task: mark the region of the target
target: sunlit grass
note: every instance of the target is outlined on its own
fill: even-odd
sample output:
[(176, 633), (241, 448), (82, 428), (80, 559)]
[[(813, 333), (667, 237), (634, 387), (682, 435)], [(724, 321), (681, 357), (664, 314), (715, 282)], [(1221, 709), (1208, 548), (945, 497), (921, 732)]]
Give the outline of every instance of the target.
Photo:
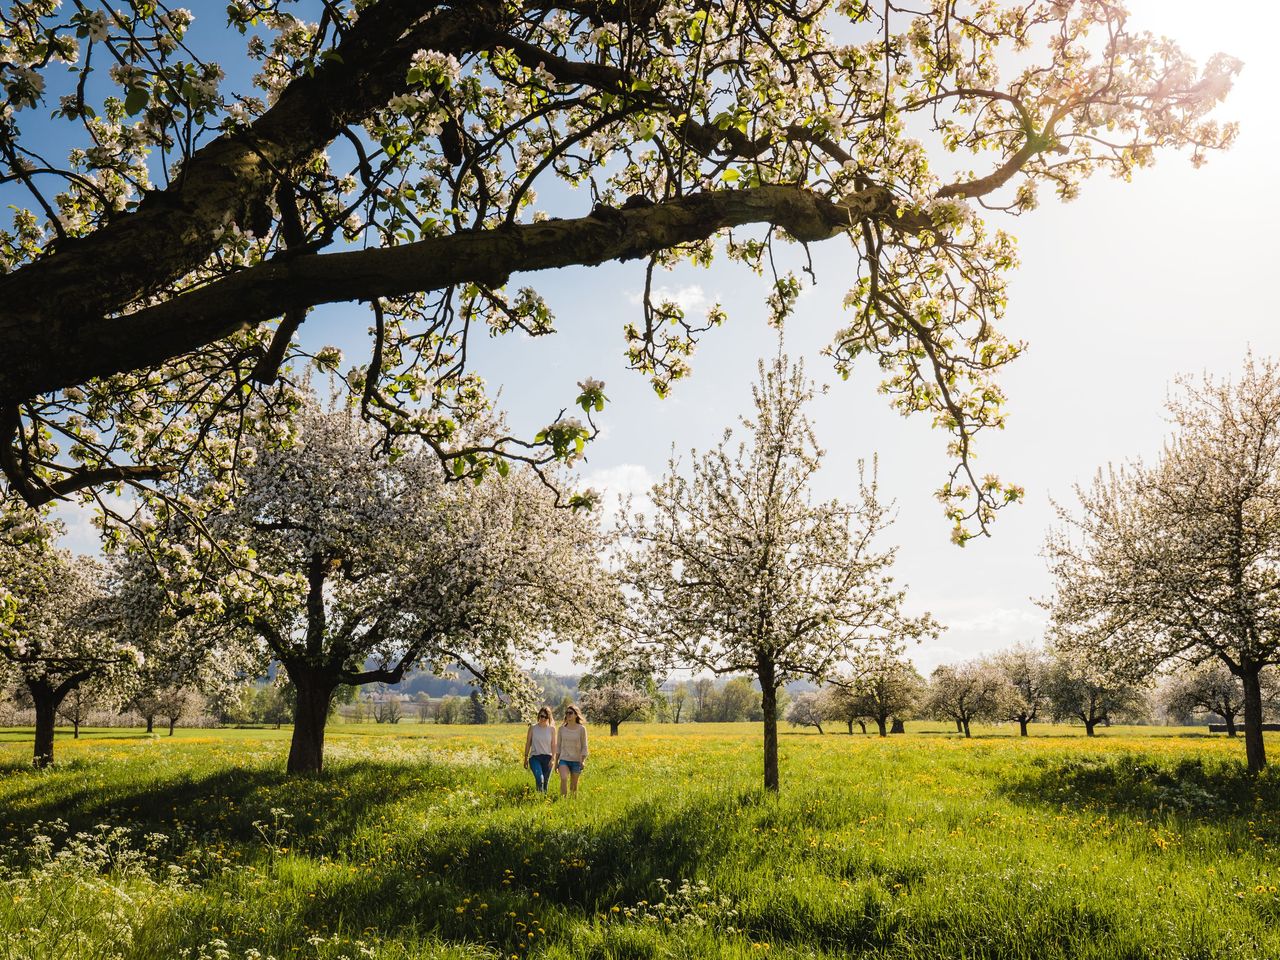
[[(294, 781), (281, 774), (289, 730), (178, 731), (175, 737), (94, 730), (77, 742), (59, 737), (57, 768), (44, 774), (25, 769), (31, 744), (5, 732), (0, 748), (0, 835), (10, 842), (8, 888), (0, 891), (0, 957), (193, 957), (325, 957), (655, 958), (660, 957), (1280, 957), (1280, 776), (1246, 777), (1240, 744), (1196, 729), (1114, 728), (1088, 740), (1075, 728), (1040, 727), (1024, 741), (1010, 728), (979, 729), (966, 741), (939, 724), (915, 724), (901, 737), (783, 732), (781, 797), (761, 793), (759, 731), (755, 725), (624, 726), (616, 739), (596, 729), (582, 795), (574, 801), (540, 801), (519, 761), (521, 727), (440, 727), (404, 722), (334, 727), (324, 776)], [(153, 858), (142, 871), (97, 864), (98, 886), (24, 863), (34, 825), (61, 818), (72, 833), (106, 823), (130, 827), (140, 850), (152, 832)], [(80, 950), (13, 939), (40, 911), (79, 896)], [(128, 910), (112, 908), (112, 885), (128, 892)]]

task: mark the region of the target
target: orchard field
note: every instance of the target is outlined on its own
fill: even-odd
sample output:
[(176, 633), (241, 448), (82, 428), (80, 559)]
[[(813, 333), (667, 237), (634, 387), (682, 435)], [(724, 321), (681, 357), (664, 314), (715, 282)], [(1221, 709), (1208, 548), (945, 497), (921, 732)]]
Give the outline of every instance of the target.
[(1074, 728), (1040, 726), (1024, 741), (1005, 728), (981, 728), (967, 741), (936, 725), (910, 724), (904, 737), (784, 732), (780, 797), (762, 792), (757, 725), (626, 725), (614, 740), (596, 728), (582, 795), (571, 801), (540, 801), (518, 760), (523, 728), (405, 725), (334, 727), (323, 776), (291, 780), (282, 773), (289, 730), (180, 731), (172, 738), (118, 730), (90, 730), (78, 741), (58, 737), (59, 764), (44, 773), (31, 770), (29, 732), (0, 730), (0, 954), (6, 960), (325, 958), (829, 958), (1280, 958), (1280, 775), (1246, 776), (1239, 743), (1189, 728), (1114, 728), (1088, 741)]

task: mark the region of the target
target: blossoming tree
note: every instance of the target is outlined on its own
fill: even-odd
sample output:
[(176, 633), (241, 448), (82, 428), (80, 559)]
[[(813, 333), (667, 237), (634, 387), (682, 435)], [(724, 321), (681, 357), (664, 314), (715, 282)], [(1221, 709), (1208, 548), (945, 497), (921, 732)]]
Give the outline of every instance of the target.
[(925, 686), (924, 681), (915, 668), (896, 648), (885, 649), (874, 649), (855, 661), (854, 669), (849, 675), (837, 678), (826, 691), (831, 718), (845, 722), (852, 734), (852, 723), (868, 719), (875, 720), (880, 737), (888, 736), (890, 720), (906, 721), (920, 705)]
[[(114, 482), (145, 483), (201, 459), (226, 463), (247, 411), (288, 409), (277, 379), (288, 358), (304, 354), (336, 368), (341, 358), (304, 335), (309, 309), (322, 303), (363, 303), (370, 316), (370, 348), (344, 375), (365, 414), (392, 433), (414, 433), (457, 471), (481, 473), (503, 456), (548, 463), (591, 435), (588, 426), (567, 424), (534, 438), (497, 437), (479, 446), (458, 443), (455, 425), (484, 406), (483, 385), (465, 361), (475, 332), (551, 334), (555, 320), (534, 286), (506, 289), (513, 274), (636, 258), (644, 271), (724, 256), (764, 273), (779, 241), (846, 241), (852, 282), (830, 349), (841, 373), (868, 354), (885, 370), (884, 390), (902, 411), (923, 411), (953, 433), (954, 468), (938, 493), (962, 541), (1020, 491), (971, 467), (974, 436), (1004, 419), (995, 372), (1020, 350), (998, 332), (1015, 244), (972, 208), (1023, 214), (1045, 189), (1069, 199), (1095, 171), (1127, 177), (1167, 149), (1187, 149), (1196, 163), (1234, 135), (1209, 115), (1228, 90), (1239, 63), (1219, 54), (1199, 70), (1174, 44), (1134, 28), (1116, 0), (901, 4), (808, 0), (769, 3), (588, 0), (318, 0), (296, 7), (279, 0), (230, 0), (224, 19), (147, 2), (110, 7), (13, 0), (0, 15), (0, 191), (17, 212), (0, 237), (0, 468), (6, 485), (33, 505)], [(624, 326), (629, 359), (662, 392), (686, 372), (693, 343), (725, 314), (690, 317), (676, 304), (647, 296)], [(761, 291), (777, 321), (793, 309), (801, 284), (785, 267)], [(241, 43), (249, 62), (226, 71), (208, 52), (231, 55)]]
[(114, 637), (107, 609), (106, 572), (98, 561), (56, 548), (56, 528), (30, 509), (11, 501), (0, 501), (0, 578), (10, 599), (10, 616), (0, 621), (0, 679), (22, 685), (34, 706), (36, 722), (33, 763), (44, 768), (53, 761), (55, 724), (58, 710), (71, 693), (92, 679), (101, 687), (107, 680), (118, 681), (143, 660), (137, 648)]
[(1043, 649), (1025, 644), (1018, 644), (993, 656), (990, 661), (1007, 682), (1000, 710), (1002, 718), (1018, 722), (1020, 736), (1028, 736), (1028, 725), (1036, 720), (1047, 705), (1047, 686), (1050, 669), (1050, 659)]
[(613, 682), (593, 687), (583, 695), (582, 706), (590, 720), (609, 724), (610, 736), (617, 736), (619, 727), (622, 723), (644, 714), (653, 704), (653, 700), (645, 691), (625, 682)]
[(782, 356), (760, 370), (760, 381), (754, 389), (755, 419), (742, 421), (750, 439), (734, 448), (731, 433), (714, 449), (693, 460), (688, 477), (672, 462), (668, 475), (651, 489), (652, 511), (623, 518), (622, 533), (627, 544), (622, 576), (630, 589), (631, 618), (623, 641), (664, 666), (751, 676), (760, 684), (764, 726), (764, 786), (778, 790), (777, 700), (779, 688), (794, 679), (826, 680), (872, 644), (892, 646), (936, 631), (930, 616), (911, 618), (902, 611), (905, 591), (895, 586), (890, 572), (896, 551), (877, 549), (874, 541), (891, 521), (885, 506), (877, 499), (874, 480), (862, 483), (859, 503), (814, 502), (808, 487), (823, 459), (803, 408), (814, 393), (802, 370)]
[(252, 439), (235, 496), (225, 503), (218, 494), (199, 534), (182, 524), (181, 495), (157, 500), (152, 540), (169, 579), (174, 607), (190, 609), (195, 619), (249, 626), (284, 669), (296, 690), (295, 724), (288, 763), (289, 772), (316, 772), (322, 767), (325, 726), (333, 693), (338, 684), (398, 683), (410, 667), (469, 670), (481, 684), (522, 701), (533, 693), (518, 661), (538, 657), (557, 636), (571, 636), (589, 621), (605, 582), (599, 576), (594, 522), (586, 513), (555, 507), (555, 494), (523, 470), (479, 483), (446, 483), (431, 452), (412, 446), (391, 456), (370, 456), (378, 436), (353, 411), (324, 411), (310, 400), (296, 416), (297, 434), (286, 443)]
[(1280, 362), (1249, 357), (1237, 380), (1182, 380), (1167, 406), (1175, 430), (1153, 466), (1137, 462), (1099, 473), (1090, 487), (1078, 490), (1080, 508), (1076, 515), (1062, 510), (1063, 527), (1050, 532), (1045, 548), (1056, 587), (1048, 605), (1060, 647), (1143, 671), (1165, 663), (1218, 661), (1242, 681), (1245, 745), (1248, 767), (1256, 771), (1266, 765), (1261, 675), (1268, 666), (1280, 664), (1280, 394)]
[(945, 664), (938, 667), (930, 674), (928, 711), (933, 717), (950, 719), (955, 722), (957, 730), (967, 738), (971, 736), (971, 722), (998, 719), (1005, 686), (1004, 678), (990, 663), (978, 660), (953, 665)]

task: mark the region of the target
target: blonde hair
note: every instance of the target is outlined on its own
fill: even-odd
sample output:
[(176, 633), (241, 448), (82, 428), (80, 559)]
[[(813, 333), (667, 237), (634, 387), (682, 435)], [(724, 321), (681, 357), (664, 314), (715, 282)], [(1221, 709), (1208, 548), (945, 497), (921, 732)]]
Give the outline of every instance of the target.
[(538, 709), (535, 720), (540, 720), (545, 716), (549, 721), (554, 721), (554, 714), (549, 706), (544, 705)]
[(570, 703), (564, 707), (564, 722), (567, 723), (570, 712), (574, 715), (580, 725), (585, 725), (585, 720), (580, 710), (576, 704)]

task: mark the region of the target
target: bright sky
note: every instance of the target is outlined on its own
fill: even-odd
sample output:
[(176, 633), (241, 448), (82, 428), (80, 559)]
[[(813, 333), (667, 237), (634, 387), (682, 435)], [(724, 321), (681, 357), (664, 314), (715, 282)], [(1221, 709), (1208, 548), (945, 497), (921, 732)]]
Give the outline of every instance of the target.
[[(1039, 548), (1053, 518), (1051, 498), (1069, 503), (1073, 487), (1106, 462), (1155, 452), (1166, 429), (1162, 406), (1170, 379), (1184, 371), (1232, 375), (1250, 346), (1259, 354), (1280, 354), (1280, 327), (1271, 285), (1277, 266), (1280, 193), (1273, 172), (1280, 145), (1274, 97), (1280, 83), (1274, 40), (1280, 33), (1280, 5), (1268, 0), (1132, 0), (1130, 24), (1172, 36), (1201, 61), (1220, 49), (1246, 62), (1222, 116), (1242, 123), (1235, 149), (1195, 171), (1184, 156), (1168, 154), (1128, 184), (1103, 177), (1085, 184), (1080, 200), (1065, 206), (1050, 200), (1019, 221), (1004, 223), (1020, 240), (1022, 266), (1013, 278), (1006, 332), (1030, 345), (1001, 379), (1009, 395), (1010, 425), (1002, 435), (983, 437), (981, 466), (1026, 487), (1026, 503), (1002, 514), (990, 537), (957, 549), (933, 492), (945, 478), (945, 438), (921, 418), (903, 420), (876, 391), (877, 371), (869, 367), (842, 383), (819, 353), (837, 327), (849, 260), (839, 240), (815, 249), (819, 285), (805, 295), (787, 331), (787, 349), (806, 360), (810, 374), (832, 386), (814, 410), (819, 440), (829, 450), (819, 496), (856, 494), (856, 461), (879, 453), (881, 489), (898, 502), (899, 520), (890, 533), (900, 546), (897, 568), (915, 610), (930, 610), (948, 629), (942, 637), (912, 651), (921, 669), (1041, 638), (1045, 618), (1031, 598), (1045, 595), (1049, 585)], [(640, 492), (663, 471), (672, 443), (679, 453), (707, 448), (749, 403), (757, 358), (772, 354), (775, 340), (764, 322), (761, 285), (745, 272), (727, 267), (673, 274), (665, 285), (691, 302), (724, 301), (731, 323), (707, 337), (694, 360), (694, 374), (666, 400), (657, 400), (641, 377), (623, 369), (621, 327), (643, 282), (635, 264), (536, 278), (559, 317), (560, 335), (537, 343), (506, 343), (501, 364), (509, 407), (545, 420), (574, 395), (574, 382), (589, 374), (607, 382), (606, 437), (594, 444), (584, 472), (590, 485)]]
[[(1019, 221), (1002, 223), (1020, 238), (1022, 266), (1013, 278), (1006, 332), (1030, 347), (1003, 375), (1012, 418), (1004, 435), (983, 437), (980, 467), (1026, 487), (1026, 503), (1003, 513), (989, 538), (957, 549), (933, 492), (946, 476), (945, 435), (933, 432), (924, 418), (903, 420), (876, 394), (877, 370), (864, 366), (846, 384), (818, 354), (837, 326), (851, 260), (839, 239), (814, 249), (819, 285), (805, 294), (787, 332), (788, 351), (806, 360), (810, 375), (833, 385), (813, 411), (820, 441), (830, 452), (817, 496), (856, 495), (856, 461), (879, 454), (881, 491), (898, 502), (899, 520), (889, 534), (900, 547), (897, 569), (915, 611), (929, 610), (948, 628), (943, 637), (912, 652), (921, 669), (1041, 638), (1044, 616), (1031, 600), (1049, 589), (1039, 545), (1052, 518), (1051, 497), (1069, 503), (1073, 485), (1107, 462), (1157, 451), (1166, 427), (1161, 409), (1169, 381), (1181, 372), (1233, 374), (1250, 345), (1259, 354), (1280, 354), (1280, 329), (1270, 283), (1277, 267), (1280, 196), (1273, 173), (1280, 146), (1275, 103), (1280, 74), (1273, 43), (1280, 34), (1280, 5), (1272, 0), (1130, 0), (1132, 26), (1170, 35), (1201, 61), (1220, 49), (1246, 61), (1222, 116), (1242, 123), (1236, 148), (1196, 172), (1184, 156), (1168, 154), (1128, 185), (1105, 178), (1085, 183), (1080, 201), (1063, 206), (1050, 199)], [(502, 392), (513, 426), (532, 432), (573, 401), (576, 381), (592, 376), (606, 381), (605, 435), (593, 445), (582, 475), (587, 485), (640, 494), (663, 471), (670, 450), (707, 449), (749, 404), (757, 358), (773, 354), (776, 340), (764, 321), (764, 283), (733, 265), (670, 274), (664, 284), (691, 307), (722, 300), (731, 322), (706, 338), (694, 361), (694, 374), (665, 401), (656, 398), (642, 377), (624, 369), (622, 325), (637, 314), (643, 267), (628, 264), (531, 276), (557, 314), (560, 334), (535, 341), (512, 336), (485, 345), (479, 371)], [(355, 307), (319, 312), (308, 324), (308, 337), (346, 342), (368, 322)], [(89, 550), (91, 530), (75, 517), (70, 544)], [(568, 653), (543, 665), (562, 672), (573, 669)]]

